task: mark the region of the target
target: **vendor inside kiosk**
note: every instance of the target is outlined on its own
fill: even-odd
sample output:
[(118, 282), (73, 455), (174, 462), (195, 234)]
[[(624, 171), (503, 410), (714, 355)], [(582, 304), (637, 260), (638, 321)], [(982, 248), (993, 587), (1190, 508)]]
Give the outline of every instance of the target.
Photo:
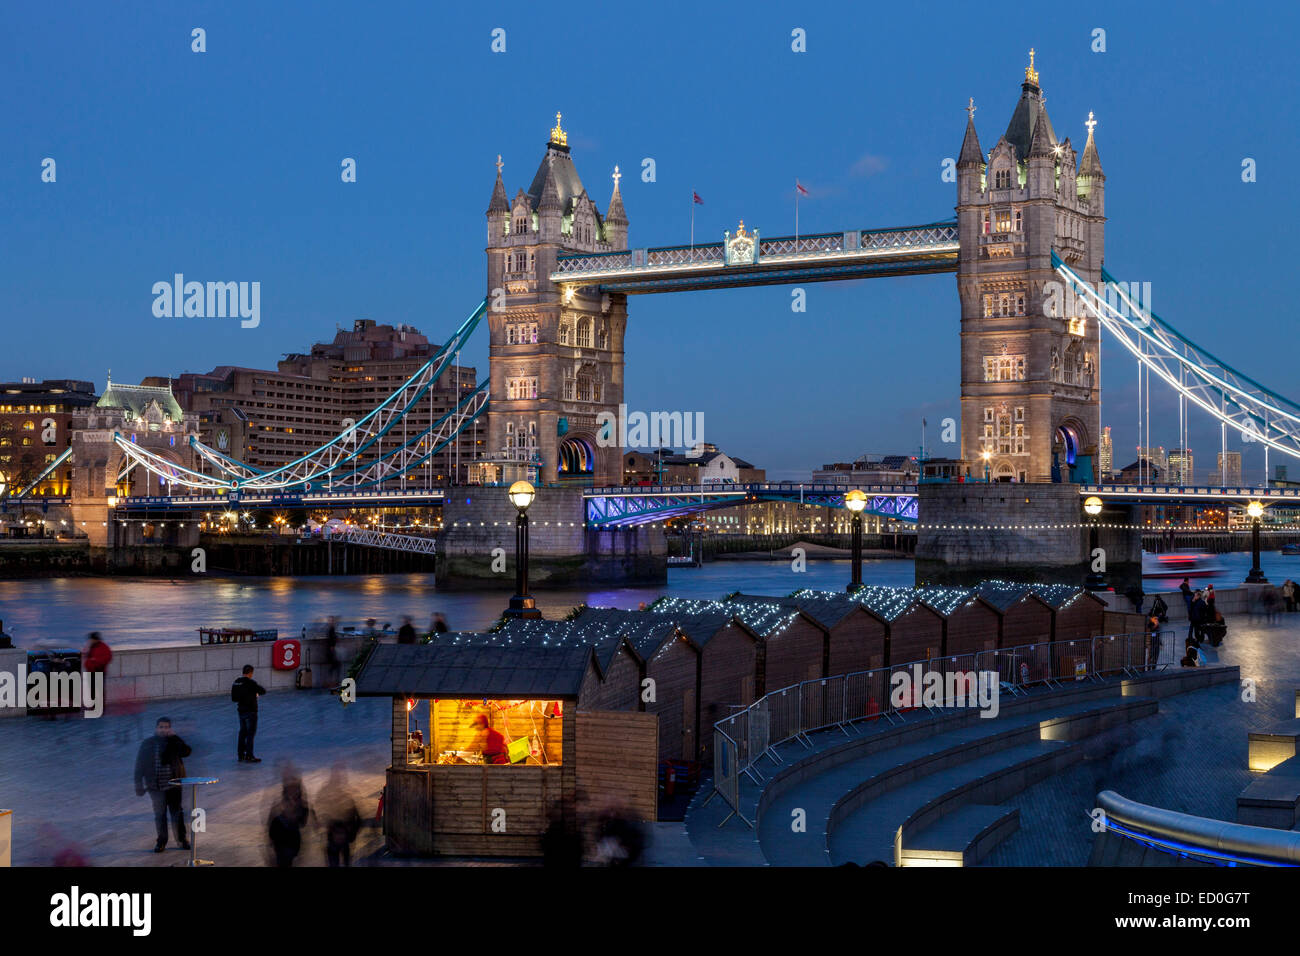
[(517, 700), (451, 699), (418, 700), (408, 699), (407, 767), (465, 764), (555, 766), (562, 762), (563, 704), (558, 700), (524, 699)]

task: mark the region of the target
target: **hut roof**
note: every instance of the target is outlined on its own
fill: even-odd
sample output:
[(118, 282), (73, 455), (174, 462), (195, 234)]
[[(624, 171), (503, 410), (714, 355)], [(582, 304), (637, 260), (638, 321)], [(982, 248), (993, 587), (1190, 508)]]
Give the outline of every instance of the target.
[(372, 652), (356, 679), (358, 696), (395, 696), (576, 699), (588, 668), (593, 664), (593, 650), (588, 646), (560, 647), (498, 645), (479, 645), (468, 643), (455, 644), (379, 645)]
[(912, 588), (898, 588), (874, 585), (868, 585), (855, 592), (851, 596), (879, 617), (891, 622), (911, 609), (919, 600)]

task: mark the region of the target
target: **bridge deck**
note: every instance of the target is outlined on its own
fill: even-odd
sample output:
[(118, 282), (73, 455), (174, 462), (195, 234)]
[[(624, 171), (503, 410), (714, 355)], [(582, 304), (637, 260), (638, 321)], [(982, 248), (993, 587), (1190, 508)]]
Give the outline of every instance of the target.
[(550, 279), (563, 286), (598, 286), (603, 290), (631, 294), (948, 272), (956, 272), (959, 243), (955, 221), (916, 226), (761, 239), (754, 233), (749, 238), (756, 240), (743, 253), (734, 246), (735, 236), (723, 242), (626, 250), (619, 252), (561, 256)]

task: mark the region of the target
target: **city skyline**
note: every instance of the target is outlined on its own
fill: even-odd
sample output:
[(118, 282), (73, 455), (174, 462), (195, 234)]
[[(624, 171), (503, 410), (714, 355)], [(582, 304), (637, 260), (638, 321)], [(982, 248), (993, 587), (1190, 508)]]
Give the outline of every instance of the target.
[[(679, 101), (669, 115), (630, 113), (599, 84), (576, 84), (541, 65), (562, 54), (565, 27), (523, 7), (487, 16), (452, 10), (436, 22), (412, 9), (407, 30), (375, 21), (346, 28), (323, 12), (304, 21), (284, 13), (211, 13), (196, 7), (154, 17), (110, 19), (87, 7), (58, 31), (42, 19), (15, 16), (10, 44), (55, 68), (32, 72), (2, 99), (16, 127), (3, 167), (13, 200), (0, 216), (9, 276), (11, 351), (0, 378), (86, 378), (102, 388), (108, 366), (122, 382), (234, 364), (270, 368), (280, 355), (360, 319), (413, 326), (438, 343), (483, 295), (482, 222), (499, 153), (508, 193), (528, 184), (556, 110), (563, 111), (575, 162), (591, 194), (603, 203), (619, 164), (633, 247), (686, 242), (693, 212), (696, 239), (713, 241), (742, 218), (770, 236), (794, 232), (795, 178), (810, 191), (800, 205), (801, 233), (951, 218), (956, 186), (941, 180), (943, 159), (956, 157), (969, 97), (986, 153), (1001, 134), (1031, 45), (1058, 131), (1081, 147), (1090, 110), (1108, 178), (1109, 268), (1121, 278), (1152, 282), (1155, 311), (1265, 384), (1286, 388), (1287, 350), (1259, 348), (1259, 336), (1285, 335), (1289, 295), (1279, 257), (1284, 227), (1273, 212), (1298, 198), (1290, 178), (1273, 175), (1298, 144), (1295, 130), (1274, 124), (1261, 137), (1262, 106), (1236, 96), (1241, 77), (1283, 54), (1282, 31), (1261, 37), (1235, 21), (1224, 23), (1194, 97), (1161, 97), (1189, 77), (1180, 51), (1200, 40), (1195, 25), (1128, 10), (1104, 54), (1090, 51), (1090, 24), (1029, 22), (976, 52), (965, 45), (961, 14), (933, 25), (924, 42), (902, 39), (879, 50), (876, 70), (910, 79), (864, 105), (839, 78), (856, 16), (758, 6), (748, 19), (695, 10), (687, 27), (670, 16), (638, 18), (637, 32), (666, 42), (624, 46), (621, 68), (638, 101)], [(916, 453), (926, 417), (930, 455), (957, 454), (939, 440), (942, 420), (958, 417), (957, 297), (950, 278), (930, 277), (806, 285), (807, 312), (792, 314), (787, 286), (632, 299), (628, 325), (626, 395), (630, 407), (698, 409), (720, 442), (782, 478), (872, 450)], [(152, 287), (178, 271), (201, 280), (261, 282), (261, 322), (154, 317)], [(1109, 343), (1101, 354), (1102, 414), (1120, 448), (1136, 448), (1134, 364)], [(762, 100), (730, 96), (724, 110), (697, 95), (701, 62), (723, 39), (731, 52), (712, 67), (720, 83), (743, 60), (748, 70), (783, 78)], [(433, 109), (412, 114), (390, 90), (423, 88), (456, 70), (481, 87), (472, 104), (441, 96)], [(114, 69), (110, 51), (131, 36), (175, 82), (142, 86)], [(479, 102), (511, 103), (518, 91), (491, 57), (518, 57), (538, 66), (530, 103), (499, 119)], [(1222, 317), (1239, 302), (1234, 285), (1191, 281), (1206, 274), (1239, 276), (1250, 283), (1256, 324), (1250, 341)], [(1151, 434), (1177, 427), (1176, 399), (1153, 388)], [(607, 23), (611, 36), (625, 37), (632, 24), (616, 11), (577, 7), (571, 16)], [(1205, 222), (1249, 227), (1258, 242), (1212, 243)], [(1194, 412), (1188, 444), (1218, 451), (1218, 428)], [(878, 30), (905, 39), (918, 22), (910, 12), (882, 12)], [(325, 69), (351, 56), (389, 65), (364, 76)], [(1244, 450), (1243, 471), (1262, 475), (1262, 453), (1229, 436), (1228, 450)], [(1153, 160), (1148, 141), (1179, 143), (1177, 163)], [(207, 52), (190, 52), (190, 29), (205, 21)], [(50, 345), (51, 328), (81, 345), (74, 354)], [(478, 340), (464, 362), (486, 368), (486, 344)], [(1259, 181), (1241, 182), (1242, 158), (1258, 161)], [(492, 54), (490, 31), (507, 29), (507, 52)], [(807, 31), (807, 53), (791, 51), (791, 28)], [(344, 158), (356, 159), (357, 183), (339, 180)], [(791, 362), (816, 363), (824, 375), (796, 376)], [(43, 158), (57, 161), (57, 181), (41, 183)], [(241, 72), (250, 61), (275, 65), (256, 79)], [(646, 158), (655, 160), (654, 183), (639, 174)], [(850, 406), (837, 382), (856, 382)], [(1273, 78), (1283, 96), (1295, 78)], [(436, 37), (436, 69), (424, 37)], [(774, 129), (773, 114), (796, 118)]]

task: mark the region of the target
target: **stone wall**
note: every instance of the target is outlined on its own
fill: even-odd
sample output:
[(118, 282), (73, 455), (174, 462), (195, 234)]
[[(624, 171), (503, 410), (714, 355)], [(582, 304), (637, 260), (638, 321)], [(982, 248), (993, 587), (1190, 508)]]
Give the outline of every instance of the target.
[[(1082, 583), (1090, 571), (1088, 532), (1077, 485), (1062, 483), (1009, 483), (955, 482), (920, 484), (915, 582), (969, 586), (990, 578), (1036, 582)], [(1105, 551), (1107, 583), (1121, 592), (1140, 579), (1141, 545), (1139, 533), (1100, 527), (1098, 545)], [(1098, 518), (1099, 525), (1131, 523), (1128, 507), (1109, 505)]]
[[(231, 685), (248, 663), (255, 668), (254, 678), (270, 692), (295, 689), (296, 670), (274, 670), (271, 665), (273, 642), (250, 642), (241, 644), (189, 645), (115, 650), (105, 677), (106, 695), (109, 706), (123, 703), (191, 697), (228, 695)], [(303, 639), (303, 659), (313, 669), (313, 685), (319, 687), (325, 677), (326, 652), (323, 639)], [(341, 636), (337, 644), (341, 677), (362, 643), (362, 637)], [(26, 649), (0, 650), (0, 671), (13, 673), (28, 660)], [(25, 715), (25, 709), (0, 709), (0, 717)]]

